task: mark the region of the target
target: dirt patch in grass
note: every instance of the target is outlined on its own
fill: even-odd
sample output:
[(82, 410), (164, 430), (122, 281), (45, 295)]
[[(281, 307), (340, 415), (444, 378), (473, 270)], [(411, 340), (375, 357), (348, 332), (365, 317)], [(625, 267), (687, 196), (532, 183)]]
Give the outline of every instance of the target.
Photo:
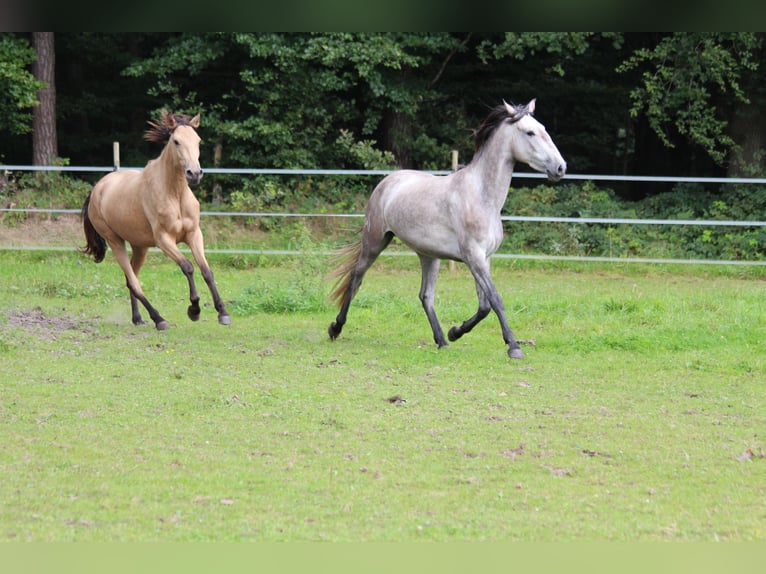
[(82, 331), (89, 328), (86, 322), (70, 317), (53, 317), (46, 315), (44, 311), (39, 307), (31, 310), (12, 310), (7, 313), (8, 326), (14, 328), (21, 328), (45, 339), (52, 340), (60, 333), (73, 330)]

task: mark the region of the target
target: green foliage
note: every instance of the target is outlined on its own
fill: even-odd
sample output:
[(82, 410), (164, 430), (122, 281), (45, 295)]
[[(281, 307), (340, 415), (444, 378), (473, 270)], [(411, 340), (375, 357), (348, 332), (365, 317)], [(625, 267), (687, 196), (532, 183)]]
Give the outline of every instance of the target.
[[(729, 221), (763, 221), (762, 213), (766, 213), (766, 189), (756, 185), (727, 185), (717, 193), (706, 191), (700, 184), (678, 184), (673, 191), (648, 198), (638, 204), (637, 210), (640, 217), (664, 219), (691, 219)], [(746, 260), (756, 261), (763, 260), (766, 255), (766, 231), (763, 227), (755, 226), (751, 228), (727, 226), (704, 227), (694, 226), (653, 227), (644, 235), (643, 242), (647, 245), (663, 246), (664, 251), (671, 257)]]
[[(260, 213), (274, 211), (278, 212), (282, 211), (283, 199), (285, 194), (284, 190), (274, 178), (265, 176), (255, 178), (245, 179), (241, 190), (231, 192), (228, 200), (232, 211), (243, 213)], [(270, 229), (277, 221), (273, 218), (264, 218), (256, 216), (246, 218), (246, 224), (254, 224), (265, 230)]]
[(36, 59), (35, 53), (27, 40), (8, 33), (0, 33), (0, 133), (5, 131), (13, 135), (21, 134), (31, 131), (31, 108), (37, 104), (37, 92), (44, 86), (43, 82), (38, 82), (30, 72), (28, 68)]
[(749, 102), (740, 84), (743, 76), (758, 69), (758, 51), (761, 41), (755, 33), (683, 33), (679, 32), (662, 37), (654, 47), (637, 49), (618, 69), (620, 73), (644, 67), (639, 85), (631, 89), (632, 106), (630, 112), (634, 118), (641, 112), (645, 113), (653, 130), (667, 146), (674, 147), (670, 127), (700, 146), (715, 160), (721, 164), (736, 143), (727, 131), (728, 117), (725, 111), (734, 101)]
[(355, 164), (362, 169), (378, 170), (391, 169), (395, 168), (395, 159), (393, 155), (390, 151), (383, 151), (379, 150), (374, 147), (376, 143), (374, 140), (366, 140), (356, 141), (352, 133), (345, 129), (341, 129), (340, 134), (335, 142), (340, 149), (342, 154), (349, 158), (351, 166)]
[[(736, 145), (746, 152), (741, 159), (749, 164), (763, 162), (758, 138), (748, 132), (747, 117), (760, 121), (757, 111), (762, 109), (762, 35), (753, 33), (590, 33), (586, 32), (472, 33), (65, 33), (57, 34), (57, 116), (62, 154), (79, 164), (101, 165), (108, 160), (111, 140), (123, 142), (123, 165), (142, 165), (154, 149), (141, 142), (140, 130), (157, 107), (203, 114), (203, 164), (210, 165), (214, 147), (223, 150), (220, 166), (334, 168), (355, 167), (378, 160), (367, 153), (374, 150), (386, 164), (390, 152), (399, 166), (426, 169), (446, 169), (450, 150), (457, 149), (464, 163), (471, 155), (470, 133), (498, 100), (540, 99), (539, 118), (547, 124), (573, 169), (587, 173), (650, 165), (661, 172), (689, 173), (713, 170)], [(0, 123), (0, 156), (24, 158), (19, 142), (7, 138), (27, 130), (37, 87), (28, 69), (35, 56), (23, 34), (0, 35)], [(363, 158), (338, 142), (345, 132), (366, 147)], [(653, 158), (656, 137), (679, 151)], [(703, 148), (708, 156), (685, 152)], [(655, 132), (643, 129), (644, 117)], [(737, 168), (750, 173), (750, 164)]]
[[(506, 236), (502, 249), (506, 252), (613, 257), (646, 257), (692, 259), (713, 259), (758, 261), (766, 258), (766, 231), (763, 227), (667, 225), (640, 224), (636, 225), (591, 223), (525, 222), (512, 221), (505, 224)], [(766, 188), (754, 185), (727, 185), (717, 193), (708, 191), (700, 184), (677, 184), (673, 191), (663, 193), (632, 203), (619, 200), (611, 189), (597, 187), (591, 181), (583, 184), (565, 183), (554, 185), (542, 185), (531, 188), (512, 188), (504, 210), (505, 215), (579, 218), (583, 217), (662, 220), (763, 221), (762, 213), (766, 213)]]
[(260, 313), (303, 313), (328, 311), (329, 301), (325, 291), (324, 263), (322, 257), (310, 254), (317, 249), (308, 229), (299, 223), (288, 226), (285, 232), (288, 238), (287, 249), (305, 253), (294, 258), (287, 258), (283, 266), (293, 271), (292, 276), (283, 281), (267, 281), (259, 280), (254, 284), (245, 288), (231, 306), (232, 312), (237, 316), (250, 316)]
[(502, 40), (496, 43), (493, 39), (486, 39), (480, 43), (477, 50), (479, 58), (486, 63), (492, 59), (499, 60), (505, 58), (520, 60), (534, 57), (541, 53), (556, 56), (555, 63), (547, 69), (548, 72), (560, 76), (565, 76), (564, 63), (581, 56), (591, 47), (594, 37), (599, 36), (610, 39), (614, 48), (619, 48), (623, 43), (622, 33), (562, 32), (506, 32)]
[[(507, 251), (534, 252), (558, 255), (590, 255), (616, 257), (633, 255), (641, 244), (638, 233), (632, 227), (574, 223), (531, 223), (511, 221), (506, 224), (506, 238), (503, 249)], [(619, 201), (612, 190), (597, 188), (591, 181), (581, 184), (567, 183), (555, 185), (543, 185), (530, 188), (512, 188), (503, 213), (507, 215), (521, 216), (627, 218), (635, 217), (635, 212), (629, 204)]]
[[(409, 72), (434, 64), (433, 59), (446, 51), (456, 48), (454, 38), (448, 34), (352, 34), (348, 33), (274, 34), (217, 33), (172, 35), (150, 58), (135, 62), (124, 71), (128, 76), (154, 78), (152, 94), (167, 99), (177, 108), (202, 109), (208, 131), (213, 132), (215, 140), (222, 141), (227, 165), (235, 166), (291, 168), (335, 167), (358, 167), (358, 161), (391, 164), (391, 157), (378, 149), (368, 136), (379, 130), (384, 114), (392, 110), (413, 120), (430, 92), (427, 82)], [(361, 134), (360, 148), (352, 148), (343, 133)]]

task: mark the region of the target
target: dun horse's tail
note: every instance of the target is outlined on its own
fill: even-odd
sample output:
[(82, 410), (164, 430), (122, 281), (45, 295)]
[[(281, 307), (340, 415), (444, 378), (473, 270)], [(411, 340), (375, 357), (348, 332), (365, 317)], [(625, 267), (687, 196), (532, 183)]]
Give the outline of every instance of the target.
[(351, 273), (361, 254), (362, 246), (361, 237), (358, 241), (339, 250), (336, 258), (339, 262), (336, 268), (331, 272), (330, 277), (338, 279), (334, 288), (330, 296), (331, 300), (336, 301), (340, 308), (347, 298), (354, 294), (348, 292), (351, 279)]
[(80, 250), (83, 254), (91, 255), (96, 263), (103, 261), (107, 250), (106, 241), (95, 229), (88, 215), (89, 205), (91, 195), (89, 194), (85, 201), (81, 212), (83, 223), (84, 231), (87, 243), (86, 247)]

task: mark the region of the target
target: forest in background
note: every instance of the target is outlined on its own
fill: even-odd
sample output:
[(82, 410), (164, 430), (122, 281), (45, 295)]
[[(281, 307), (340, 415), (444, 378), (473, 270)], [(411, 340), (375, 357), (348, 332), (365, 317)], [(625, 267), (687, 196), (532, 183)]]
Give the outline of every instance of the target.
[(420, 169), (444, 169), (454, 148), (466, 162), (472, 154), (472, 130), (501, 99), (522, 103), (538, 98), (537, 114), (563, 151), (572, 172), (641, 175), (753, 175), (764, 168), (762, 133), (766, 133), (763, 35), (758, 33), (516, 33), (74, 33), (56, 33), (50, 51), (36, 54), (33, 34), (0, 33), (0, 160), (6, 163), (31, 163), (34, 136), (32, 116), (40, 100), (35, 74), (51, 63), (55, 85), (55, 131), (58, 156), (78, 165), (110, 163), (112, 141), (120, 141), (125, 165), (141, 165), (155, 152), (139, 138), (148, 121), (161, 108), (203, 115), (204, 163), (218, 162), (229, 167), (350, 168), (390, 165)]

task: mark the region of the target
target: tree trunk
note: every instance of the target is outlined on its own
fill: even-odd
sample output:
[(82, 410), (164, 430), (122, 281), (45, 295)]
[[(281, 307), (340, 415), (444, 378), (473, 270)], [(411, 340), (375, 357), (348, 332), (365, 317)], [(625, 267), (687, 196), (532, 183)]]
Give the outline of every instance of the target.
[(33, 32), (33, 43), (37, 56), (37, 60), (33, 67), (33, 72), (36, 79), (46, 83), (46, 87), (42, 88), (38, 93), (39, 105), (34, 108), (33, 117), (33, 165), (50, 165), (58, 156), (57, 144), (56, 121), (55, 59), (54, 32)]
[(739, 104), (729, 125), (730, 134), (739, 147), (732, 152), (729, 164), (728, 177), (762, 177), (766, 170), (766, 159), (764, 135), (766, 128), (766, 116), (761, 110), (761, 102), (747, 104)]
[(414, 167), (409, 148), (412, 135), (412, 130), (409, 117), (403, 113), (389, 109), (385, 111), (383, 123), (384, 127), (384, 148), (392, 152), (396, 160), (397, 167), (401, 169), (408, 169)]

